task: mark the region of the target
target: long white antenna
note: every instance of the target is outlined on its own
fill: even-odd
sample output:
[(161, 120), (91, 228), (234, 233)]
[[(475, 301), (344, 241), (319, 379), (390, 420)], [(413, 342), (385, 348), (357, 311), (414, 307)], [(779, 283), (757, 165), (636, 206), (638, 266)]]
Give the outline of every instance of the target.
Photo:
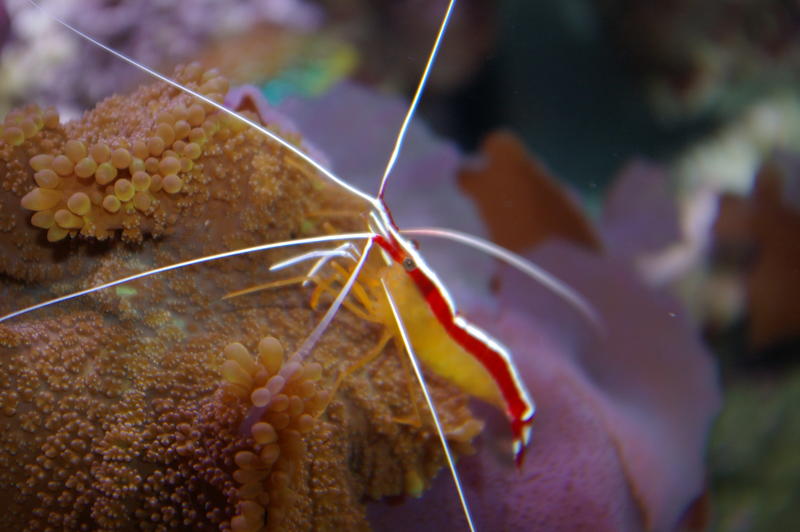
[(83, 290), (75, 292), (33, 305), (0, 317), (0, 323), (20, 315), (58, 303), (66, 301), (129, 282), (162, 273), (203, 263), (255, 252), (297, 245), (310, 244), (335, 241), (365, 239), (373, 239), (374, 233), (347, 233), (336, 235), (326, 235), (288, 241), (284, 241), (260, 245), (197, 258), (145, 271)]
[[(316, 250), (301, 254), (273, 264), (269, 267), (269, 271), (274, 272), (314, 259), (318, 259), (325, 261), (335, 257), (344, 257), (349, 258), (355, 261), (355, 257), (344, 246), (340, 246), (334, 249)], [(311, 277), (313, 273), (306, 276)]]
[(356, 187), (344, 181), (300, 149), (273, 132), (254, 121), (237, 113), (221, 104), (189, 88), (119, 52), (88, 35), (47, 10), (35, 0), (27, 0), (33, 5), (39, 9), (49, 17), (76, 34), (111, 54), (158, 79), (180, 90), (197, 98), (223, 112), (239, 120), (277, 142), (309, 164), (339, 186), (369, 202), (372, 206), (377, 202), (373, 197), (363, 192)]
[(377, 197), (382, 199), (388, 178), (395, 164), (398, 157), (407, 132), (408, 127), (415, 112), (430, 73), (452, 13), (455, 4), (455, 0), (450, 0), (446, 11), (440, 26), (433, 46), (430, 53), (424, 70), (417, 87), (413, 98), (397, 136), (395, 142), (394, 147), (383, 174)]
[(456, 487), (465, 518), (471, 532), (475, 532), (475, 528), (471, 514), (456, 467), (455, 462), (451, 453), (435, 406), (429, 393), (427, 385), (412, 347), (405, 327), (385, 280), (381, 279), (382, 284), (394, 318), (399, 330), (409, 359), (420, 385), (431, 414), (448, 463), (453, 480)]
[(455, 230), (439, 228), (414, 228), (401, 230), (403, 234), (437, 237), (461, 243), (481, 251), (510, 265), (519, 270), (562, 298), (579, 311), (601, 334), (605, 329), (600, 318), (589, 302), (569, 286), (548, 272), (517, 254), (485, 239)]

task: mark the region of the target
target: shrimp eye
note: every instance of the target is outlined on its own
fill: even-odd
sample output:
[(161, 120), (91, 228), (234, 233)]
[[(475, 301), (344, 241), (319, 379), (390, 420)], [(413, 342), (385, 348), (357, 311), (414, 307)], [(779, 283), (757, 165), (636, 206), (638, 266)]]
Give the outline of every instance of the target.
[(415, 262), (410, 257), (406, 257), (403, 261), (402, 264), (405, 270), (407, 271), (411, 271), (415, 269), (416, 267)]

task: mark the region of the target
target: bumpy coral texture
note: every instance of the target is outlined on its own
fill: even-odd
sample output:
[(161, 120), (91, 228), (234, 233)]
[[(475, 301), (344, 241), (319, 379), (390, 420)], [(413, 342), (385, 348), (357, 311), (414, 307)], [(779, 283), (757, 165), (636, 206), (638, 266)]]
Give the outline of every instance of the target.
[[(274, 278), (265, 267), (277, 254), (237, 257), (137, 281), (0, 324), (0, 529), (31, 530), (98, 529), (111, 530), (366, 530), (365, 500), (421, 492), (444, 466), (443, 454), (420, 393), (409, 398), (408, 375), (398, 354), (391, 347), (374, 362), (336, 386), (338, 375), (368, 352), (380, 336), (380, 328), (342, 311), (311, 355), (288, 382), (275, 384), (276, 373), (321, 316), (308, 305), (308, 293), (297, 287), (267, 290), (223, 301), (226, 293)], [(163, 84), (154, 84), (125, 97), (113, 96), (75, 123), (59, 124), (55, 113), (30, 107), (6, 119), (0, 151), (0, 272), (0, 314), (46, 298), (152, 267), (239, 247), (315, 234), (322, 223), (318, 214), (332, 207), (361, 208), (270, 142)], [(445, 429), (457, 454), (469, 453), (477, 422), (467, 408), (467, 398), (433, 376), (427, 377)], [(222, 101), (225, 79), (192, 66), (177, 71), (177, 78)], [(147, 197), (148, 205), (137, 205), (136, 195)]]
[[(202, 183), (208, 179), (193, 165), (216, 135), (234, 133), (237, 122), (229, 121), (228, 128), (222, 129), (223, 116), (205, 116), (214, 109), (208, 104), (192, 103), (187, 96), (176, 98), (167, 91), (144, 96), (151, 111), (149, 119), (132, 114), (119, 101), (109, 100), (85, 120), (70, 123), (61, 128), (56, 112), (49, 110), (44, 113), (34, 106), (6, 117), (3, 133), (8, 160), (13, 157), (14, 146), (35, 150), (40, 131), (42, 135), (41, 148), (27, 161), (37, 184), (22, 197), (21, 206), (35, 213), (31, 218), (31, 224), (47, 231), (46, 239), (52, 243), (78, 234), (102, 240), (110, 237), (115, 230), (123, 228), (122, 237), (130, 241), (140, 241), (143, 233), (161, 235), (170, 221), (167, 213), (179, 204), (184, 185), (192, 181)], [(182, 72), (181, 81), (209, 97), (219, 99), (227, 90), (227, 81), (212, 71), (203, 73), (198, 65)], [(28, 173), (24, 166), (8, 170), (25, 180)], [(191, 194), (201, 187), (197, 186), (184, 192)]]
[[(324, 185), (307, 177), (297, 158), (260, 139), (261, 135), (173, 88), (157, 84), (140, 88), (130, 96), (108, 98), (78, 121), (60, 124), (55, 110), (41, 110), (34, 106), (10, 113), (3, 124), (0, 148), (0, 221), (0, 243), (3, 247), (0, 272), (28, 281), (58, 278), (86, 267), (86, 256), (124, 242), (140, 245), (145, 237), (175, 236), (163, 244), (182, 258), (288, 238), (313, 225), (313, 220), (300, 224), (314, 194)], [(196, 64), (175, 72), (178, 80), (221, 103), (228, 82), (213, 71), (203, 72)]]

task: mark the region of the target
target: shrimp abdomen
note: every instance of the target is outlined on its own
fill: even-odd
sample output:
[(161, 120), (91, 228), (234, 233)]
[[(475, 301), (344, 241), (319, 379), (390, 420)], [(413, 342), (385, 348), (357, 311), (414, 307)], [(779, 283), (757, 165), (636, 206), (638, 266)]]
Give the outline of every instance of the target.
[(494, 378), (474, 356), (455, 341), (435, 316), (428, 303), (405, 271), (397, 265), (386, 268), (385, 281), (391, 291), (399, 312), (408, 331), (409, 338), (417, 356), (429, 370), (451, 382), (465, 392), (505, 410), (505, 404), (500, 390)]

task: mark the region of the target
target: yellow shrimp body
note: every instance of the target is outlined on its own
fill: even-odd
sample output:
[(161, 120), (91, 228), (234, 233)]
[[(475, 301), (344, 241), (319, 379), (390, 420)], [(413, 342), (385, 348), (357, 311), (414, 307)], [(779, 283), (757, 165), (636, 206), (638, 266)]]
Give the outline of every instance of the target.
[[(504, 402), (499, 388), (494, 379), (481, 363), (453, 339), (436, 318), (426, 300), (401, 266), (394, 264), (382, 269), (381, 274), (391, 293), (405, 326), (416, 355), (428, 369), (451, 382), (465, 392), (504, 410)], [(380, 300), (386, 305), (386, 319), (384, 323), (399, 337), (397, 326), (392, 317), (384, 296)]]

